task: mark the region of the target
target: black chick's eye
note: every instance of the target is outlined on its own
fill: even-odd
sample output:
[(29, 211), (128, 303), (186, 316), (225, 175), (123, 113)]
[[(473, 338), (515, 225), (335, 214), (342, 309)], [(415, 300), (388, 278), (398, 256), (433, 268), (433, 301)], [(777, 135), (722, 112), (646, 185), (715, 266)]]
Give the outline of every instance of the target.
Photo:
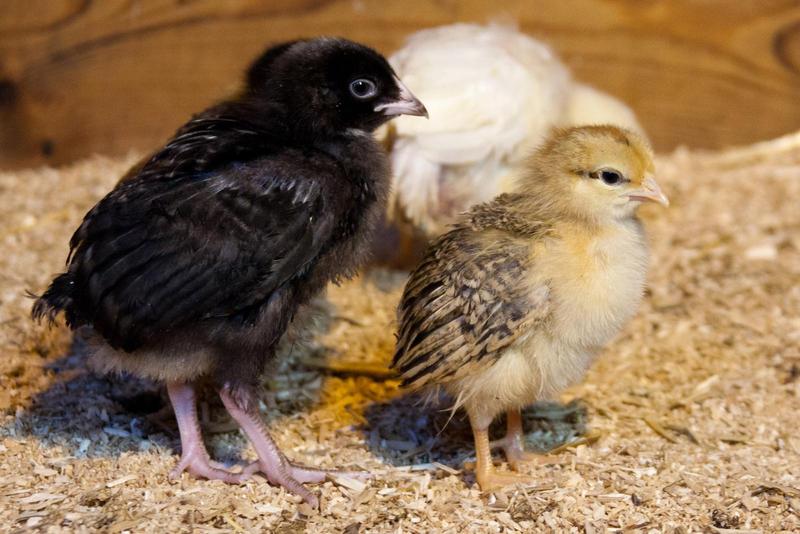
[(351, 82), (349, 88), (351, 94), (357, 99), (364, 100), (374, 97), (377, 93), (377, 86), (373, 81), (365, 78), (360, 78)]
[(618, 171), (611, 169), (600, 169), (602, 170), (595, 171), (590, 174), (591, 177), (600, 180), (607, 185), (618, 185), (626, 181), (622, 174)]

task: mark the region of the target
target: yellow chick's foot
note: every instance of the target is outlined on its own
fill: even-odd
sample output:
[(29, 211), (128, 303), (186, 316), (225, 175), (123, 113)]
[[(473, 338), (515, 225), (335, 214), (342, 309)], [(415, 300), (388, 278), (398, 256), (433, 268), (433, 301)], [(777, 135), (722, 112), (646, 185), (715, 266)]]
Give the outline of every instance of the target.
[(498, 473), (495, 468), (492, 461), (490, 444), (488, 437), (488, 428), (480, 428), (473, 423), (472, 425), (476, 452), (476, 463), (475, 472), (477, 481), (482, 490), (486, 491), (512, 485), (533, 485), (536, 481), (535, 477), (514, 473)]
[(547, 460), (540, 455), (527, 451), (511, 449), (511, 450), (506, 449), (505, 454), (510, 468), (514, 471), (522, 472), (531, 470), (533, 467), (547, 463)]
[(516, 473), (501, 473), (496, 471), (494, 467), (493, 467), (476, 472), (476, 479), (482, 491), (489, 491), (515, 485), (528, 486), (536, 485), (537, 481), (535, 476)]

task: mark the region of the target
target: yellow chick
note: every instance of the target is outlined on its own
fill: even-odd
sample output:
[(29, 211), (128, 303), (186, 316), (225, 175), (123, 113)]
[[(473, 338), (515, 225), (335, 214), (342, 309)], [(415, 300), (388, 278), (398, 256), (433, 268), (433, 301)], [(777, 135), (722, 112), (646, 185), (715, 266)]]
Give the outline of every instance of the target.
[[(643, 294), (649, 256), (644, 231), (635, 213), (644, 200), (669, 205), (655, 179), (651, 148), (638, 134), (612, 126), (587, 126), (556, 130), (539, 148), (523, 172), (514, 193), (505, 193), (463, 215), (452, 230), (435, 240), (408, 281), (398, 310), (399, 334), (393, 366), (412, 390), (442, 386), (468, 414), (475, 438), (477, 481), (483, 490), (530, 480), (522, 474), (496, 472), (491, 459), (491, 446), (502, 446), (512, 469), (518, 470), (524, 461), (536, 459), (522, 448), (521, 408), (541, 398), (552, 397), (582, 377), (595, 356), (635, 312)], [(502, 412), (507, 414), (507, 437), (490, 444), (487, 427)]]
[(512, 188), (513, 180), (531, 152), (543, 142), (552, 127), (594, 124), (615, 124), (638, 132), (642, 131), (632, 111), (617, 99), (573, 80), (567, 68), (547, 45), (507, 25), (454, 24), (419, 31), (410, 37), (404, 47), (391, 56), (390, 60), (398, 75), (414, 88), (431, 113), (428, 121), (397, 119), (389, 126), (393, 175), (392, 199), (389, 204), (389, 219), (403, 226), (404, 232), (418, 231), (430, 240), (444, 232), (459, 214), (476, 204), (488, 201)]

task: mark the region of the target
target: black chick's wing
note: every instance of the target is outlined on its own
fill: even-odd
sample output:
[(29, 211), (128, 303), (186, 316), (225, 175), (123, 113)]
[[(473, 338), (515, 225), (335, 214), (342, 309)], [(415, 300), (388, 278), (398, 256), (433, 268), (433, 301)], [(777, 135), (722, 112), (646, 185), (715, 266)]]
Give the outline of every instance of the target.
[(76, 284), (73, 322), (89, 323), (113, 346), (131, 351), (183, 325), (211, 318), (228, 317), (245, 322), (253, 319), (254, 310), (290, 279), (304, 276), (331, 238), (336, 215), (326, 206), (323, 176), (332, 166), (303, 161), (303, 154), (284, 154), (246, 163), (233, 163), (209, 172), (187, 174), (180, 172), (158, 176), (144, 172), (136, 178), (125, 181), (92, 209), (73, 237), (68, 274)]
[(130, 172), (123, 178), (150, 178), (161, 179), (167, 177), (185, 176), (212, 171), (235, 161), (249, 161), (268, 154), (276, 148), (280, 146), (269, 132), (264, 131), (263, 127), (250, 124), (245, 117), (264, 111), (250, 110), (235, 102), (224, 102), (196, 116), (179, 129), (169, 143), (150, 157), (134, 174)]
[(392, 366), (401, 373), (405, 385), (415, 390), (430, 385), (438, 385), (480, 372), (494, 364), (502, 352), (549, 314), (548, 290), (546, 286), (527, 288), (524, 274), (530, 249), (526, 244), (501, 237), (491, 247), (479, 246), (470, 228), (458, 227), (435, 241), (426, 256), (410, 277), (398, 309), (399, 329), (397, 347)]

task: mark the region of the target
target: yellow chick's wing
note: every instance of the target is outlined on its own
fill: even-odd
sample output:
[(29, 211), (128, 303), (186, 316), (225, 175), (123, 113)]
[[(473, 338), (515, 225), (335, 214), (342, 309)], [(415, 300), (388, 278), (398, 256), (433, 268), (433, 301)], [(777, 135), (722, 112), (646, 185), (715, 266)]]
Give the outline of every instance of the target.
[(529, 278), (520, 274), (530, 268), (531, 235), (546, 232), (545, 226), (508, 220), (509, 213), (498, 210), (494, 213), (491, 207), (510, 195), (503, 195), (495, 202), (477, 207), (468, 223), (460, 225), (436, 240), (407, 283), (398, 311), (399, 327), (397, 349), (392, 365), (403, 375), (404, 384), (412, 389), (458, 380), (467, 376), (477, 374), (493, 365), (504, 349), (512, 344), (550, 313), (549, 291), (546, 285), (529, 287)]
[(404, 47), (389, 59), (396, 72), (425, 104), (430, 114), (429, 121), (406, 120), (402, 116), (394, 121), (394, 142), (391, 154), (394, 176), (395, 208), (426, 234), (437, 235), (459, 214), (475, 204), (490, 200), (500, 193), (500, 178), (521, 161), (559, 119), (565, 108), (569, 82), (569, 73), (548, 47), (511, 27), (498, 25), (456, 24), (421, 31), (413, 35)]

